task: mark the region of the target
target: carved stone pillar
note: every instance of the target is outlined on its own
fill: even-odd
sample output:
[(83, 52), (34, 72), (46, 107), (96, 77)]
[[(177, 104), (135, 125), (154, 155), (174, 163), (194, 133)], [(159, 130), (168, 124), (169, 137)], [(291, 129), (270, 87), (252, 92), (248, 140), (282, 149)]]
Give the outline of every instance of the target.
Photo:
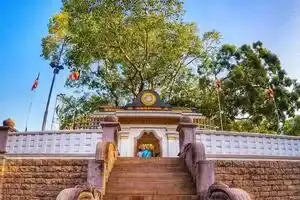
[(195, 144), (196, 142), (196, 137), (195, 130), (197, 126), (193, 121), (192, 118), (191, 118), (187, 116), (183, 116), (182, 118), (181, 116), (180, 122), (177, 128), (177, 130), (179, 133), (179, 138), (180, 152), (182, 149), (182, 147), (189, 143)]
[(4, 167), (5, 169), (5, 159), (6, 161), (5, 155), (7, 152), (7, 148), (6, 150), (8, 138), (8, 134), (10, 130), (11, 129), (7, 126), (0, 126), (0, 200), (2, 200), (2, 196), (1, 196), (3, 192), (3, 177), (5, 172)]
[(196, 179), (196, 183), (197, 191), (198, 195), (202, 196), (206, 194), (209, 187), (214, 183), (215, 179), (214, 173), (215, 167), (215, 162), (211, 160), (201, 160), (194, 164), (196, 165), (195, 167), (196, 173), (195, 171)]
[(117, 144), (117, 132), (120, 131), (120, 123), (118, 122), (118, 118), (115, 116), (107, 116), (104, 118), (104, 122), (101, 123), (102, 129), (103, 130), (102, 139), (103, 142), (112, 142), (116, 144)]
[(6, 148), (8, 139), (8, 135), (10, 128), (7, 126), (0, 126), (0, 155), (2, 155), (6, 153), (7, 152)]
[(87, 181), (89, 184), (94, 186), (97, 190), (101, 190), (101, 191), (105, 190), (105, 179), (104, 168), (105, 170), (104, 163), (107, 155), (106, 154), (106, 149), (104, 149), (108, 147), (105, 145), (109, 142), (110, 142), (116, 145), (118, 144), (117, 141), (117, 133), (120, 129), (120, 125), (118, 121), (118, 118), (114, 116), (107, 116), (101, 124), (103, 132), (102, 135), (102, 141), (98, 141), (96, 149), (95, 158), (95, 160), (91, 160), (88, 165), (88, 176)]

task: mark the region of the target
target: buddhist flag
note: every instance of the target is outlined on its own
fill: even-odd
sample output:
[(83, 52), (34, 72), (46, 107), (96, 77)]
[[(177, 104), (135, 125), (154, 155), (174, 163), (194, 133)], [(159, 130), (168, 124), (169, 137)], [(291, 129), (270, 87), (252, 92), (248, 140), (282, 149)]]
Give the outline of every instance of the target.
[(268, 88), (266, 92), (267, 93), (267, 97), (270, 102), (274, 102), (274, 96), (275, 98), (274, 93), (274, 92), (272, 88)]
[(78, 80), (79, 78), (79, 72), (72, 72), (70, 76), (69, 77), (70, 80)]
[(32, 91), (36, 89), (37, 88), (39, 83), (39, 79), (40, 73), (39, 73), (36, 79), (33, 84), (31, 89)]
[(221, 85), (221, 81), (220, 80), (216, 80), (215, 85), (216, 85), (216, 89), (219, 91), (221, 91), (222, 90)]

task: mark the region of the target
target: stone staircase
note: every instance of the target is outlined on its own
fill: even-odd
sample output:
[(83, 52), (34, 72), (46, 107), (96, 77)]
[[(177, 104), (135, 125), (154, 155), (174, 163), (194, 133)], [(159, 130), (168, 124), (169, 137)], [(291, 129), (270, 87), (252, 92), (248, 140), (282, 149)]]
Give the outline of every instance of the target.
[(106, 193), (103, 200), (197, 200), (196, 192), (196, 188), (183, 162), (178, 158), (152, 158), (148, 159), (119, 157), (110, 175), (106, 189)]

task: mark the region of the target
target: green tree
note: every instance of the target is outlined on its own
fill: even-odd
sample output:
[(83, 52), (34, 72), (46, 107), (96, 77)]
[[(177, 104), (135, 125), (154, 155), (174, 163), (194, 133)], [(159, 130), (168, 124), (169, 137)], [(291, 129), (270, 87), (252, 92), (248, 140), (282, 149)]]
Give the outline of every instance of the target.
[[(295, 113), (300, 107), (300, 84), (295, 80), (289, 78), (287, 74), (282, 68), (279, 58), (274, 54), (265, 48), (261, 42), (256, 42), (251, 45), (243, 45), (238, 48), (233, 45), (224, 45), (212, 56), (199, 66), (198, 71), (203, 83), (214, 87), (212, 83), (215, 79), (220, 79), (222, 84), (222, 91), (220, 95), (222, 108), (224, 112), (223, 116), (226, 121), (225, 126), (228, 125), (227, 129), (234, 127), (233, 123), (237, 120), (246, 120), (243, 126), (246, 127), (250, 124), (253, 130), (261, 130), (262, 127), (265, 127), (265, 131), (270, 132), (278, 130), (278, 119), (284, 125), (286, 117), (293, 117)], [(267, 101), (266, 89), (271, 87), (275, 95), (275, 102)]]
[(300, 136), (300, 116), (298, 115), (291, 119), (287, 120), (286, 124), (285, 122), (285, 128), (284, 126), (285, 132), (285, 133), (289, 135)]
[[(66, 81), (67, 87), (78, 88), (84, 93), (90, 93), (78, 99), (71, 98), (76, 104), (82, 115), (95, 110), (97, 106), (106, 103), (117, 105), (123, 105), (143, 90), (161, 88), (162, 96), (172, 105), (198, 108), (203, 114), (209, 117), (214, 117), (219, 120), (218, 98), (215, 86), (216, 79), (221, 79), (222, 89), (219, 96), (223, 113), (224, 128), (228, 130), (253, 131), (272, 133), (278, 130), (278, 119), (284, 127), (287, 117), (293, 117), (296, 110), (300, 108), (300, 86), (298, 82), (290, 78), (282, 68), (279, 58), (267, 49), (259, 42), (239, 47), (229, 44), (220, 46), (220, 34), (215, 31), (207, 32), (201, 38), (197, 33), (197, 28), (195, 24), (183, 20), (184, 15), (183, 4), (180, 0), (140, 0), (134, 1), (120, 0), (63, 0), (63, 7), (61, 11), (50, 19), (48, 36), (42, 39), (43, 57), (51, 61), (57, 60), (58, 55), (62, 55), (64, 64), (72, 71), (80, 71), (80, 77), (78, 81)], [(69, 122), (72, 117), (72, 108), (66, 104), (61, 113), (61, 120)], [(275, 102), (266, 101), (266, 88), (273, 88), (275, 95)], [(90, 104), (94, 99), (98, 97), (97, 104)]]
[(208, 32), (202, 40), (197, 34), (196, 24), (183, 21), (184, 11), (182, 2), (178, 0), (146, 0), (128, 1), (104, 0), (100, 1), (94, 0), (64, 0), (62, 11), (50, 19), (49, 30), (49, 35), (42, 40), (43, 54), (45, 59), (55, 60), (59, 47), (64, 45), (65, 49), (63, 53), (65, 65), (69, 67), (71, 71), (81, 71), (81, 77), (79, 81), (73, 82), (68, 81), (67, 86), (80, 88), (84, 87), (100, 96), (105, 95), (115, 105), (123, 104), (144, 89), (155, 89), (159, 87), (164, 94), (170, 99), (179, 82), (183, 82), (191, 77), (185, 76), (189, 73), (191, 64), (198, 61), (204, 56), (208, 50), (207, 42), (218, 38), (219, 34), (215, 32)]
[(60, 129), (73, 129), (76, 122), (80, 121), (88, 115), (96, 111), (100, 110), (101, 105), (110, 103), (104, 98), (106, 97), (94, 96), (96, 95), (91, 96), (87, 94), (86, 94), (79, 97), (70, 96), (66, 96), (62, 97), (62, 100), (60, 105), (59, 105), (57, 110), (59, 118), (60, 125)]

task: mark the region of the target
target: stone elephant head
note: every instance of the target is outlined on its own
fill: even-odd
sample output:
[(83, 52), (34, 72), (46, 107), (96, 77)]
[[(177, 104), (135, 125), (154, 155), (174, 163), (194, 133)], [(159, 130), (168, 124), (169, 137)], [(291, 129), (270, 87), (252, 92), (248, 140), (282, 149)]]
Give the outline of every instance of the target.
[(68, 188), (61, 191), (57, 197), (56, 200), (101, 200), (101, 192), (98, 190), (92, 187), (88, 186), (89, 187), (84, 187)]

